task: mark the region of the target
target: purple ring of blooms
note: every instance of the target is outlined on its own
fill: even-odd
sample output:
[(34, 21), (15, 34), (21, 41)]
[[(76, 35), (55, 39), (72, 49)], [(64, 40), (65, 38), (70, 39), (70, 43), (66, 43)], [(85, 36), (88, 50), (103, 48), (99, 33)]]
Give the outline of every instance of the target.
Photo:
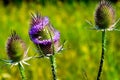
[(34, 24), (31, 28), (29, 32), (30, 35), (34, 35), (34, 34), (39, 32), (40, 31), (48, 24), (49, 24), (49, 20), (48, 17), (42, 17), (44, 18), (40, 18), (42, 19), (40, 23), (39, 21), (39, 24)]
[[(45, 45), (52, 44), (52, 40), (51, 39), (39, 40), (37, 36), (36, 38), (35, 35), (39, 33), (39, 31), (43, 30), (46, 26), (47, 25), (49, 24), (49, 18), (47, 17), (43, 17), (39, 20), (41, 20), (39, 23), (32, 26), (29, 32), (30, 37), (32, 41), (36, 44), (41, 44)], [(60, 33), (56, 30), (54, 30), (54, 36), (52, 38), (54, 42), (57, 42), (60, 38)], [(49, 27), (49, 26), (48, 25), (48, 27)], [(39, 36), (39, 35), (38, 34), (38, 36)]]

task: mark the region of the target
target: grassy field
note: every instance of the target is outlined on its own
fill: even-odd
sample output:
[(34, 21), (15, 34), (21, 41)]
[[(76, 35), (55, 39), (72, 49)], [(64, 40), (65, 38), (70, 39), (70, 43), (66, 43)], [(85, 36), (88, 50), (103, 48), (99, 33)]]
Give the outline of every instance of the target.
[[(47, 16), (49, 17), (51, 22), (57, 30), (59, 30), (61, 34), (61, 42), (65, 40), (67, 41), (64, 51), (61, 52), (61, 54), (56, 55), (57, 71), (57, 75), (59, 79), (60, 80), (96, 80), (99, 64), (101, 53), (101, 31), (91, 30), (90, 29), (91, 26), (85, 21), (87, 20), (91, 21), (94, 25), (94, 14), (96, 7), (97, 3), (90, 2), (89, 4), (82, 3), (76, 3), (70, 4), (64, 3), (64, 4), (59, 2), (58, 5), (55, 5), (47, 3), (47, 5), (46, 6), (42, 6), (38, 4), (32, 3), (27, 4), (24, 1), (20, 7), (16, 7), (15, 5), (10, 4), (9, 6), (5, 7), (1, 4), (0, 5), (0, 58), (3, 59), (8, 59), (8, 57), (6, 53), (6, 49), (5, 47), (7, 39), (11, 32), (11, 30), (16, 30), (16, 31), (26, 43), (28, 47), (30, 47), (29, 53), (28, 54), (29, 56), (33, 56), (36, 52), (35, 47), (31, 41), (30, 41), (28, 33), (30, 25), (31, 13), (33, 13), (37, 11), (41, 13), (43, 16)], [(101, 80), (120, 80), (120, 41), (119, 36), (120, 38), (120, 32), (116, 31), (111, 31), (113, 32), (107, 32), (107, 42), (104, 65), (103, 67), (102, 78)], [(50, 63), (48, 59), (46, 58), (42, 58), (44, 59), (36, 59), (28, 61), (28, 63), (32, 65), (29, 66), (25, 66), (26, 70), (26, 73), (28, 80), (52, 80), (52, 77), (50, 67)], [(6, 65), (2, 62), (0, 62), (0, 80), (20, 80), (20, 75), (18, 71), (19, 71), (17, 66), (10, 68), (11, 67)], [(120, 2), (116, 3), (118, 4), (113, 4), (114, 7), (116, 11), (116, 21), (120, 16)], [(120, 21), (117, 26), (119, 30), (120, 28)]]

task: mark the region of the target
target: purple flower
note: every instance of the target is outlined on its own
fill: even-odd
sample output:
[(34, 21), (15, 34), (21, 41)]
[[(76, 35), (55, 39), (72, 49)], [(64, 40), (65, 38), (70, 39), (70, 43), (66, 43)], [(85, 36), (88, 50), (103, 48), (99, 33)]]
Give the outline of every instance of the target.
[[(44, 17), (38, 14), (36, 14), (32, 17), (31, 26), (29, 32), (30, 38), (37, 47), (38, 49), (42, 49), (40, 50), (42, 51), (44, 55), (50, 55), (54, 53), (53, 51), (57, 51), (58, 45), (59, 45), (60, 33), (56, 30), (54, 29), (52, 25), (51, 25), (48, 17)], [(52, 45), (54, 45), (54, 49), (53, 49)]]

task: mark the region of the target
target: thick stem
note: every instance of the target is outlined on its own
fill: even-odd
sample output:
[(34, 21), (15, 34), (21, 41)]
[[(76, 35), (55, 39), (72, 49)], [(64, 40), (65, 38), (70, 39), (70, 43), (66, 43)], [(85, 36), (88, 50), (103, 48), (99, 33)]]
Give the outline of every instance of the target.
[(22, 80), (26, 80), (24, 69), (21, 65), (20, 62), (18, 65), (20, 73)]
[(51, 65), (52, 74), (53, 78), (53, 80), (57, 80), (56, 71), (56, 64), (54, 55), (53, 55), (49, 57)]
[(105, 31), (106, 30), (102, 31), (102, 51), (100, 64), (98, 73), (97, 78), (97, 80), (100, 80), (100, 78), (102, 70), (104, 59), (105, 47), (106, 40), (105, 37), (106, 39), (105, 32)]

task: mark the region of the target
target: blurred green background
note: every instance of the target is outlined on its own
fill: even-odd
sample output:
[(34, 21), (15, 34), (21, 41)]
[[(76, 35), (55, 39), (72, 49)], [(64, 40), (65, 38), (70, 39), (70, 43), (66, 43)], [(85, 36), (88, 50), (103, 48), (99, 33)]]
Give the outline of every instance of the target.
[[(44, 16), (48, 16), (49, 17), (51, 22), (57, 30), (59, 30), (61, 34), (61, 41), (62, 43), (65, 39), (67, 42), (64, 48), (66, 48), (61, 53), (56, 55), (57, 71), (57, 76), (59, 80), (96, 80), (99, 64), (101, 53), (101, 32), (99, 31), (94, 30), (90, 30), (91, 26), (86, 22), (87, 20), (92, 22), (94, 25), (94, 14), (98, 1), (98, 0), (94, 1), (90, 0), (75, 0), (77, 1), (69, 0), (17, 0), (1, 0), (0, 3), (0, 59), (8, 59), (5, 46), (6, 46), (6, 42), (11, 32), (11, 30), (16, 30), (16, 31), (26, 43), (28, 47), (30, 47), (29, 53), (28, 54), (29, 56), (33, 56), (36, 52), (35, 46), (33, 44), (30, 40), (29, 37), (28, 32), (30, 27), (31, 13), (34, 13), (38, 11), (40, 13)], [(107, 32), (107, 43), (104, 63), (103, 70), (101, 78), (101, 80), (120, 80), (120, 32), (116, 31), (111, 31), (113, 32)], [(49, 59), (48, 61), (47, 57), (42, 59), (36, 59), (28, 61), (28, 63), (32, 65), (28, 66), (25, 65), (26, 74), (28, 79), (29, 80), (52, 80), (52, 78)], [(2, 62), (0, 62), (0, 80), (20, 80), (20, 76), (19, 71), (17, 66), (11, 68)], [(120, 16), (120, 2), (116, 0), (111, 0), (114, 8), (116, 12), (116, 21)], [(119, 29), (120, 29), (120, 22), (115, 26)]]

